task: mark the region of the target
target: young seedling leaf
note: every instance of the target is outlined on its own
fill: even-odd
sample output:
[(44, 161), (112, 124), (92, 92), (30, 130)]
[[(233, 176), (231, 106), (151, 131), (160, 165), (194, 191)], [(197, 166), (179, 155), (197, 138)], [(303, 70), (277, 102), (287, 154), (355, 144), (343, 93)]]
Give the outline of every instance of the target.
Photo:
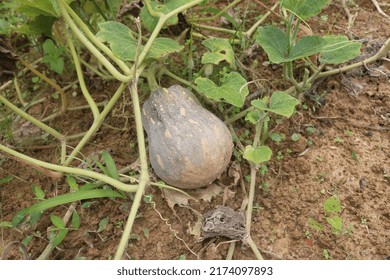
[(321, 51), (321, 56), (319, 59), (320, 62), (324, 64), (340, 64), (352, 59), (356, 57), (360, 54), (361, 43), (357, 42), (349, 41), (348, 37), (342, 35), (336, 36), (329, 35), (323, 37), (326, 42), (325, 48)]
[(67, 229), (60, 229), (56, 235), (53, 235), (53, 238), (51, 240), (52, 246), (55, 247), (57, 246), (63, 241), (67, 234), (69, 230)]
[(57, 47), (51, 39), (47, 39), (42, 45), (43, 50), (44, 54), (42, 61), (44, 63), (49, 64), (51, 70), (52, 70), (59, 74), (62, 74), (64, 67), (64, 61), (62, 57), (63, 51), (64, 53), (64, 48), (63, 46)]
[[(110, 46), (113, 53), (121, 59), (127, 61), (134, 61), (137, 49), (137, 40), (133, 36), (129, 28), (123, 24), (118, 22), (111, 21), (107, 22), (101, 23), (99, 25), (100, 31), (95, 35), (103, 42), (107, 42)], [(171, 53), (181, 51), (183, 47), (180, 44), (173, 40), (168, 38), (156, 38), (151, 47), (146, 58), (153, 59), (157, 59)]]
[(270, 160), (272, 155), (272, 150), (267, 146), (261, 146), (256, 148), (252, 147), (254, 146), (248, 145), (245, 149), (243, 157), (248, 160), (256, 164), (258, 164)]
[(325, 199), (324, 205), (324, 209), (326, 213), (337, 213), (341, 211), (341, 205), (340, 200), (338, 196), (331, 196), (333, 197), (329, 197), (326, 201)]
[(72, 227), (77, 230), (78, 228), (79, 230), (80, 224), (80, 218), (77, 212), (78, 211), (73, 211), (72, 218)]
[(223, 61), (227, 61), (232, 69), (235, 69), (235, 65), (234, 52), (232, 47), (227, 39), (217, 38), (211, 38), (203, 41), (202, 44), (207, 47), (209, 51), (204, 54), (201, 61), (204, 65), (205, 64), (211, 63), (217, 65), (221, 62)]
[(6, 176), (2, 178), (0, 178), (0, 185), (6, 184), (7, 183), (13, 180), (14, 177), (9, 175), (7, 176)]
[[(163, 4), (160, 2), (154, 1), (150, 1), (151, 6), (153, 11), (162, 13), (167, 14), (172, 11), (188, 3), (188, 0), (165, 0)], [(153, 16), (150, 14), (146, 5), (144, 5), (140, 13), (141, 22), (144, 27), (150, 31), (154, 30), (158, 22), (158, 17)], [(177, 24), (178, 22), (178, 15), (169, 18), (166, 23), (165, 27)]]
[(43, 190), (37, 185), (33, 184), (32, 186), (33, 192), (37, 198), (41, 200), (45, 198), (45, 194)]
[(74, 177), (70, 175), (68, 175), (67, 178), (67, 182), (70, 187), (73, 191), (75, 191), (79, 190), (78, 184), (77, 183)]
[(64, 229), (65, 227), (65, 225), (62, 219), (59, 217), (55, 215), (50, 215), (50, 219), (54, 226), (58, 228), (59, 229)]
[(326, 219), (328, 223), (332, 226), (332, 232), (335, 234), (340, 234), (342, 230), (343, 223), (342, 219), (339, 216), (335, 215), (337, 216), (327, 217)]
[(316, 230), (320, 231), (324, 230), (324, 226), (312, 218), (309, 218), (308, 221), (308, 225), (312, 228)]
[(1, 221), (0, 224), (0, 228), (9, 228), (13, 227), (12, 223), (7, 221)]
[(106, 151), (103, 151), (101, 155), (107, 169), (108, 175), (109, 176), (117, 180), (119, 180), (119, 174), (114, 161), (110, 154)]
[(298, 100), (285, 92), (277, 91), (272, 94), (268, 104), (268, 100), (267, 96), (262, 99), (257, 99), (252, 101), (251, 103), (256, 109), (272, 112), (286, 117), (290, 117), (293, 113), (296, 105), (300, 103)]
[(277, 64), (281, 63), (285, 61), (288, 54), (287, 52), (288, 40), (284, 32), (281, 30), (273, 26), (267, 26), (263, 27), (259, 27), (254, 37), (256, 42), (262, 47), (267, 54), (271, 62)]
[(107, 217), (103, 218), (99, 223), (99, 226), (97, 231), (98, 233), (101, 232), (106, 229), (107, 226), (109, 222), (109, 217)]
[(195, 81), (200, 92), (210, 98), (218, 101), (222, 100), (230, 104), (235, 106), (240, 107), (244, 104), (245, 98), (249, 93), (249, 92), (246, 80), (237, 72), (230, 72), (227, 76), (221, 86), (216, 85), (214, 82), (207, 78), (198, 77)]
[(286, 93), (281, 91), (275, 91), (271, 96), (268, 111), (287, 117), (289, 117), (294, 113), (295, 107), (299, 102), (297, 99)]
[(281, 4), (283, 8), (284, 8), (288, 10), (296, 15), (300, 18), (304, 20), (314, 16), (320, 13), (330, 1), (331, 0), (282, 0)]
[(31, 214), (38, 212), (42, 212), (53, 207), (64, 204), (73, 202), (87, 199), (108, 197), (111, 198), (120, 197), (124, 197), (121, 194), (110, 189), (95, 189), (91, 190), (87, 190), (79, 191), (68, 193), (51, 198), (43, 201), (21, 210), (16, 214), (12, 221), (13, 226), (15, 226), (23, 220), (26, 215)]

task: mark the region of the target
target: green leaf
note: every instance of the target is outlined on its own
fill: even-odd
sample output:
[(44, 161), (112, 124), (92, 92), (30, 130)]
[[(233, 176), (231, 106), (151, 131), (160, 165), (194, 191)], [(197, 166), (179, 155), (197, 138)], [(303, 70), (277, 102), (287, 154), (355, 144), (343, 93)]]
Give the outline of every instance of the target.
[(114, 179), (118, 180), (120, 179), (119, 174), (114, 161), (110, 154), (106, 151), (103, 151), (101, 155), (102, 157), (108, 172), (109, 174), (107, 175), (111, 177)]
[(291, 140), (295, 142), (296, 142), (300, 139), (301, 135), (298, 133), (293, 133), (291, 136)]
[(320, 231), (324, 230), (324, 226), (315, 220), (311, 218), (309, 218), (308, 221), (308, 225), (312, 228), (316, 230)]
[(51, 36), (52, 34), (52, 27), (54, 23), (57, 19), (56, 17), (50, 16), (39, 15), (31, 21), (30, 21), (26, 23), (22, 23), (21, 26), (16, 29), (17, 31), (26, 35), (38, 35), (43, 34), (47, 36)]
[(159, 59), (172, 53), (180, 52), (184, 47), (174, 40), (167, 38), (159, 37), (161, 38), (156, 38), (151, 47), (146, 57), (148, 59)]
[(255, 35), (255, 40), (264, 50), (267, 54), (271, 62), (278, 64), (283, 62), (287, 62), (292, 61), (313, 55), (322, 51), (326, 43), (325, 39), (319, 36), (306, 36), (301, 38), (291, 49), (289, 54), (287, 49), (288, 43), (288, 39), (283, 31), (273, 26), (268, 26), (264, 27), (260, 27), (257, 31)]
[(12, 221), (13, 226), (15, 226), (23, 220), (26, 215), (32, 214), (37, 212), (41, 212), (56, 206), (77, 201), (88, 199), (109, 197), (110, 198), (119, 197), (123, 197), (121, 194), (110, 189), (95, 189), (89, 190), (78, 191), (57, 196), (43, 201), (21, 210), (16, 214)]
[(270, 134), (270, 138), (274, 141), (278, 143), (282, 141), (283, 139), (282, 135), (279, 133), (273, 132)]
[(62, 219), (59, 217), (55, 215), (50, 215), (50, 219), (54, 226), (58, 228), (59, 229), (64, 229), (65, 227), (65, 225)]
[(101, 232), (106, 229), (107, 226), (109, 222), (109, 217), (106, 217), (102, 219), (99, 223), (99, 227), (97, 231), (98, 233)]
[(202, 64), (206, 64), (211, 63), (217, 65), (222, 61), (227, 61), (232, 68), (235, 69), (235, 63), (234, 52), (232, 47), (227, 39), (216, 38), (212, 38), (203, 41), (202, 44), (208, 48), (210, 52), (206, 52), (202, 57), (202, 61), (201, 59)]
[[(24, 13), (28, 16), (33, 18), (40, 15), (58, 17), (59, 15), (53, 5), (53, 1), (43, 0), (19, 0), (19, 6), (18, 10)], [(69, 2), (71, 1), (66, 1)]]
[(290, 53), (287, 59), (287, 61), (291, 61), (306, 57), (308, 57), (317, 53), (321, 52), (326, 44), (326, 40), (319, 36), (306, 36), (299, 39), (296, 43), (292, 48)]
[(267, 54), (271, 62), (278, 64), (285, 61), (288, 54), (287, 51), (288, 41), (285, 33), (281, 30), (273, 26), (267, 26), (263, 27), (259, 27), (254, 37), (256, 42), (262, 47)]
[(221, 86), (216, 85), (214, 82), (207, 78), (198, 77), (195, 81), (198, 87), (199, 91), (205, 95), (210, 98), (218, 101), (223, 100), (228, 103), (235, 106), (240, 107), (244, 104), (245, 98), (249, 93), (246, 80), (237, 72), (230, 72), (226, 77), (224, 81)]
[(13, 226), (11, 222), (5, 221), (1, 221), (0, 224), (0, 228), (12, 228)]
[(32, 187), (33, 192), (37, 198), (41, 200), (45, 198), (45, 194), (43, 190), (37, 185), (33, 184)]
[(324, 210), (328, 213), (339, 213), (337, 212), (341, 211), (341, 205), (340, 200), (338, 196), (331, 196), (333, 197), (329, 197), (326, 201), (325, 199), (324, 206)]
[(10, 175), (6, 176), (2, 178), (0, 178), (0, 185), (8, 183), (13, 180), (14, 177)]
[(269, 111), (286, 117), (290, 117), (293, 113), (296, 105), (300, 102), (295, 98), (285, 92), (277, 91), (272, 94), (272, 95), (270, 99), (269, 107)]
[(78, 211), (73, 211), (72, 216), (72, 227), (77, 230), (78, 228), (79, 230), (80, 224), (80, 218), (77, 212)]
[(51, 39), (47, 39), (42, 45), (43, 51), (44, 51), (44, 55), (41, 62), (45, 63), (49, 64), (49, 65), (51, 69), (59, 74), (62, 74), (64, 67), (64, 61), (62, 57), (60, 56), (62, 55), (64, 51), (64, 47), (63, 46), (57, 47)]
[[(172, 11), (188, 3), (188, 1), (186, 0), (165, 0), (163, 4), (159, 2), (155, 1), (150, 1), (152, 7), (155, 12), (160, 12), (164, 14), (167, 14)], [(154, 30), (156, 26), (158, 21), (158, 17), (155, 17), (151, 16), (148, 10), (146, 5), (144, 5), (140, 13), (141, 22), (144, 27), (150, 31)], [(178, 19), (177, 15), (176, 15), (169, 18), (165, 25), (165, 27), (172, 25), (174, 25), (178, 23)]]
[(63, 241), (67, 234), (69, 230), (67, 229), (60, 229), (58, 232), (58, 234), (54, 235), (51, 239), (52, 246), (55, 247), (57, 246)]
[(67, 181), (67, 182), (70, 187), (73, 191), (75, 191), (79, 190), (78, 184), (77, 183), (74, 177), (70, 175), (69, 175), (66, 177)]
[(252, 124), (256, 124), (260, 119), (260, 112), (258, 110), (254, 110), (249, 112), (248, 112), (246, 116), (245, 117), (245, 121), (246, 121)]
[(34, 236), (32, 235), (28, 235), (27, 237), (23, 239), (22, 244), (26, 246), (26, 248), (31, 241)]
[(329, 0), (282, 0), (281, 4), (283, 8), (284, 8), (290, 11), (296, 15), (300, 18), (304, 20), (314, 16), (320, 13), (325, 6), (331, 1)]
[(254, 107), (260, 110), (266, 110), (286, 117), (290, 117), (294, 112), (295, 106), (300, 103), (297, 99), (288, 94), (284, 92), (279, 91), (275, 91), (272, 95), (269, 101), (269, 105), (267, 107), (267, 98), (253, 100), (251, 103)]
[(342, 219), (339, 216), (335, 215), (337, 216), (327, 217), (326, 219), (328, 223), (332, 226), (332, 232), (335, 234), (340, 234), (342, 230), (343, 223)]
[(360, 50), (362, 45), (358, 42), (349, 41), (348, 37), (342, 35), (336, 36), (329, 35), (324, 37), (326, 44), (324, 48), (321, 52), (321, 56), (319, 59), (320, 62), (324, 64), (340, 64), (350, 60), (356, 57), (360, 54)]
[[(137, 40), (133, 37), (129, 28), (123, 24), (118, 22), (111, 21), (107, 22), (101, 23), (99, 25), (100, 31), (95, 35), (103, 42), (107, 42), (110, 46), (113, 53), (121, 59), (127, 61), (134, 61), (138, 44)], [(168, 38), (156, 38), (151, 47), (146, 57), (146, 58), (151, 59), (157, 59), (169, 54), (172, 53), (181, 51), (184, 48), (180, 44), (173, 40)]]
[(110, 21), (97, 24), (101, 30), (95, 35), (103, 42), (108, 42), (113, 53), (121, 59), (128, 61), (134, 61), (137, 45), (137, 41), (132, 35), (129, 28), (123, 24), (118, 22)]
[(256, 148), (250, 145), (247, 145), (245, 149), (243, 157), (248, 160), (256, 164), (258, 164), (270, 160), (272, 155), (272, 150), (267, 146), (260, 146)]

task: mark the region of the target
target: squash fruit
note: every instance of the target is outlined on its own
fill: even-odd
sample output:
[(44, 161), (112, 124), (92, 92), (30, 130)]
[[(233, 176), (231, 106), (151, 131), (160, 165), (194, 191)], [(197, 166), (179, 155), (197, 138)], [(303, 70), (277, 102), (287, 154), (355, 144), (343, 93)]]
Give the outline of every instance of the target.
[(158, 177), (173, 186), (185, 189), (193, 189), (208, 185), (221, 175), (230, 161), (233, 149), (233, 144), (230, 132), (226, 126), (220, 119), (204, 108), (200, 104), (191, 91), (177, 85), (167, 88), (160, 88), (154, 91), (143, 106), (142, 115), (142, 121), (148, 137), (149, 147), (149, 156), (152, 167)]

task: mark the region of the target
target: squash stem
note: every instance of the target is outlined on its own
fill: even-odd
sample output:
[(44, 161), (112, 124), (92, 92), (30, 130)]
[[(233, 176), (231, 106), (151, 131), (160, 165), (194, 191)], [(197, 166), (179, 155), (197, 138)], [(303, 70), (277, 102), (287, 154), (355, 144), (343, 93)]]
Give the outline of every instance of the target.
[(160, 88), (159, 84), (157, 82), (156, 77), (157, 69), (157, 65), (158, 64), (154, 63), (150, 65), (147, 71), (146, 76), (149, 88), (150, 88), (151, 92), (152, 92)]

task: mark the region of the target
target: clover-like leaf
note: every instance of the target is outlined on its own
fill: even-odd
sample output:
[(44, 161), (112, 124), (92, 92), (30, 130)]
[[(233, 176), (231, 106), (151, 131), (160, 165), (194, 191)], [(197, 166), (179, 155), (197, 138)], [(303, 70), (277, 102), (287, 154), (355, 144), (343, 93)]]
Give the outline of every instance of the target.
[(49, 64), (51, 70), (52, 70), (58, 73), (58, 74), (62, 74), (64, 67), (64, 61), (62, 57), (63, 51), (64, 53), (64, 48), (63, 46), (57, 47), (51, 39), (47, 39), (42, 45), (43, 51), (44, 51), (44, 55), (41, 62)]
[[(167, 14), (172, 11), (188, 3), (188, 1), (186, 0), (165, 0), (163, 4), (159, 2), (155, 1), (150, 1), (151, 6), (154, 11), (156, 12), (160, 12), (164, 14)], [(140, 13), (141, 22), (144, 27), (150, 31), (153, 31), (156, 26), (158, 22), (158, 17), (155, 17), (150, 14), (146, 5), (144, 5)], [(168, 20), (165, 25), (166, 26), (174, 25), (178, 23), (178, 18), (177, 16), (173, 16), (168, 19)]]
[[(100, 40), (104, 42), (108, 42), (113, 53), (121, 59), (125, 61), (134, 61), (136, 53), (137, 45), (137, 40), (133, 37), (129, 28), (123, 24), (118, 22), (113, 21), (110, 21), (99, 24), (100, 31), (96, 35)], [(164, 38), (160, 37), (155, 39), (146, 57), (148, 59), (157, 59), (162, 57), (168, 54), (182, 50), (183, 46), (173, 40), (168, 38)]]
[(246, 80), (237, 72), (230, 72), (226, 77), (223, 83), (219, 86), (209, 79), (200, 77), (195, 80), (196, 85), (197, 84), (199, 91), (208, 97), (217, 101), (222, 100), (226, 102), (235, 106), (240, 107), (244, 104), (245, 98), (249, 93)]
[(282, 0), (281, 5), (284, 8), (290, 11), (296, 15), (300, 18), (304, 20), (314, 16), (320, 13), (325, 6), (331, 1), (329, 0)]
[(210, 50), (204, 54), (201, 61), (204, 65), (205, 64), (211, 63), (217, 65), (222, 61), (227, 61), (232, 68), (235, 68), (235, 65), (234, 52), (232, 47), (227, 39), (217, 38), (212, 38), (205, 40), (201, 43), (205, 46)]
[(331, 35), (323, 37), (326, 42), (326, 44), (321, 53), (320, 62), (324, 64), (340, 64), (352, 59), (356, 57), (360, 54), (361, 43), (352, 41), (349, 41), (348, 37), (342, 35), (334, 36)]
[(260, 146), (256, 148), (250, 145), (247, 145), (244, 152), (243, 157), (253, 163), (257, 164), (265, 162), (271, 159), (272, 154), (272, 150), (267, 146)]
[(269, 105), (268, 102), (268, 98), (266, 97), (262, 99), (257, 99), (252, 101), (251, 103), (256, 109), (263, 110), (275, 113), (286, 117), (290, 117), (294, 112), (295, 106), (300, 103), (297, 99), (286, 93), (281, 91), (277, 91), (272, 94), (269, 100)]

